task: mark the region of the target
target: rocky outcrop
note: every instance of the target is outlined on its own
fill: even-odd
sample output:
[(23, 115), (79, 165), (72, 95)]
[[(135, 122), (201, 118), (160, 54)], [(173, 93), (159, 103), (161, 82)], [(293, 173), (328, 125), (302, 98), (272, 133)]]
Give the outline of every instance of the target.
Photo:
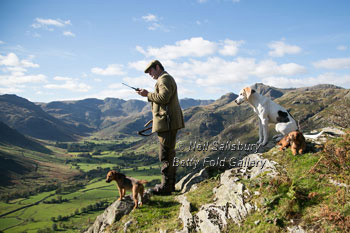
[(209, 169), (208, 167), (204, 167), (200, 172), (196, 173), (191, 173), (182, 178), (175, 186), (175, 189), (179, 191), (181, 192), (179, 193), (184, 193), (189, 191), (193, 185), (197, 184), (203, 181), (209, 177), (208, 171)]
[[(238, 224), (250, 213), (256, 209), (255, 204), (248, 201), (251, 194), (244, 184), (239, 181), (243, 178), (246, 179), (253, 179), (263, 172), (273, 177), (278, 174), (275, 168), (275, 163), (265, 159), (261, 158), (261, 154), (251, 154), (246, 157), (246, 161), (260, 161), (260, 166), (252, 166), (245, 168), (233, 168), (225, 171), (220, 177), (220, 185), (213, 190), (215, 197), (213, 203), (206, 204), (201, 207), (198, 213), (192, 216), (190, 210), (190, 204), (187, 200), (185, 194), (182, 195), (176, 198), (181, 204), (179, 217), (185, 225), (181, 232), (182, 233), (197, 231), (202, 232), (220, 232), (226, 227), (229, 220), (232, 220)], [(200, 173), (193, 175), (193, 179), (186, 176), (186, 180), (188, 180), (182, 190), (191, 190), (195, 182), (190, 181), (197, 179), (203, 175), (205, 168)], [(179, 186), (184, 183), (180, 181)]]
[[(134, 204), (131, 194), (127, 196), (125, 196), (122, 200), (118, 200), (116, 201), (105, 210), (104, 213), (98, 216), (97, 217), (93, 225), (90, 227), (88, 229), (85, 233), (100, 233), (104, 232), (115, 222), (121, 219), (123, 216), (128, 214), (133, 210)], [(144, 196), (144, 200), (147, 201), (148, 200), (150, 196), (150, 192), (145, 192)]]
[(318, 145), (324, 145), (326, 142), (328, 138), (332, 138), (339, 137), (345, 134), (345, 132), (337, 128), (327, 127), (326, 127), (319, 130), (315, 130), (310, 132), (311, 133), (305, 133), (304, 136), (307, 141)]
[(184, 227), (182, 231), (178, 231), (178, 233), (185, 233), (192, 232), (196, 227), (193, 216), (192, 217), (191, 210), (191, 205), (188, 201), (185, 195), (179, 195), (181, 196), (177, 196), (176, 199), (181, 205), (180, 211), (179, 214), (179, 219), (181, 219), (183, 223)]

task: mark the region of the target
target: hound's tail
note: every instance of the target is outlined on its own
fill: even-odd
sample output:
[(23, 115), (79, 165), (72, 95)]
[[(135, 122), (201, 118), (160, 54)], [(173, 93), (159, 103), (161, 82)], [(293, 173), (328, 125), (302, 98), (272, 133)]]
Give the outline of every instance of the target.
[(308, 135), (304, 134), (304, 137), (308, 139), (316, 139), (321, 136), (324, 132), (323, 129), (320, 133), (313, 135)]

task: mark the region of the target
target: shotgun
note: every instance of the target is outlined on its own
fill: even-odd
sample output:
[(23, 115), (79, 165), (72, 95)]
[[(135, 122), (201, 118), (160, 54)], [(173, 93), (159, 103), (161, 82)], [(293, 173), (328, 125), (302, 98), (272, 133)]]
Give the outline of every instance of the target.
[(128, 85), (124, 83), (121, 83), (124, 85), (135, 90), (136, 91), (140, 91), (141, 89), (140, 88), (136, 88)]

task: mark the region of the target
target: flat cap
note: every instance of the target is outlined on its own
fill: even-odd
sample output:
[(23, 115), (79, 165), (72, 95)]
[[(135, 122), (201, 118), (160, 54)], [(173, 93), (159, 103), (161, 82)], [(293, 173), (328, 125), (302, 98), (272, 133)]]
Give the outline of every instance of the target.
[(163, 67), (161, 63), (157, 60), (154, 60), (150, 62), (147, 66), (144, 72), (147, 73), (148, 73), (150, 68), (155, 67), (157, 65), (161, 65), (159, 66)]

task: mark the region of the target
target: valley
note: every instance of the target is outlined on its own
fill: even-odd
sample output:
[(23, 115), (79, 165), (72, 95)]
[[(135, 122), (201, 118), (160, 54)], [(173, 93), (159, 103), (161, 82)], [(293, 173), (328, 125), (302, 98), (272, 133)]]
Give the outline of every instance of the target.
[[(66, 143), (70, 146), (74, 144), (74, 148), (64, 149), (55, 146), (53, 142), (45, 141), (46, 147), (52, 151), (51, 155), (33, 151), (13, 146), (0, 146), (1, 159), (13, 161), (19, 165), (24, 173), (13, 171), (8, 167), (6, 172), (12, 183), (1, 186), (0, 224), (2, 232), (48, 232), (54, 229), (58, 229), (68, 232), (79, 232), (91, 223), (97, 215), (101, 213), (107, 206), (119, 197), (115, 182), (108, 184), (104, 181), (106, 173), (111, 169), (117, 169), (126, 174), (141, 179), (149, 180), (151, 185), (159, 181), (159, 167), (156, 159), (147, 155), (140, 155), (135, 157), (131, 151), (122, 148), (138, 141), (140, 139), (131, 137), (122, 140), (88, 141)], [(91, 145), (88, 149), (85, 145)], [(81, 149), (85, 152), (77, 152)]]
[[(34, 103), (16, 95), (0, 95), (0, 232), (51, 232), (55, 230), (66, 232), (80, 232), (88, 228), (99, 214), (108, 206), (117, 199), (118, 192), (114, 182), (107, 184), (105, 180), (106, 173), (113, 168), (129, 176), (150, 181), (146, 188), (153, 186), (160, 181), (157, 136), (141, 137), (136, 134), (151, 117), (150, 107), (146, 102), (134, 100), (124, 100), (109, 98), (103, 100), (91, 99), (72, 101), (56, 101), (48, 103)], [(243, 156), (251, 152), (245, 151), (218, 150), (205, 150), (197, 145), (206, 145), (215, 142), (232, 145), (241, 144), (253, 145), (258, 139), (258, 120), (252, 109), (248, 104), (237, 105), (232, 101), (238, 96), (233, 93), (228, 93), (216, 100), (201, 100), (185, 99), (181, 100), (186, 128), (178, 132), (176, 157), (181, 161), (214, 160)], [(283, 106), (294, 116), (303, 132), (308, 132), (329, 126), (341, 126), (344, 121), (341, 116), (348, 116), (350, 90), (330, 85), (319, 85), (307, 88), (281, 89), (258, 83), (251, 86), (259, 93), (267, 96)], [(196, 172), (204, 166), (185, 166), (178, 169), (177, 180), (191, 172)], [(271, 139), (275, 134), (274, 125), (270, 124), (269, 129)], [(196, 142), (196, 150), (191, 147)]]

